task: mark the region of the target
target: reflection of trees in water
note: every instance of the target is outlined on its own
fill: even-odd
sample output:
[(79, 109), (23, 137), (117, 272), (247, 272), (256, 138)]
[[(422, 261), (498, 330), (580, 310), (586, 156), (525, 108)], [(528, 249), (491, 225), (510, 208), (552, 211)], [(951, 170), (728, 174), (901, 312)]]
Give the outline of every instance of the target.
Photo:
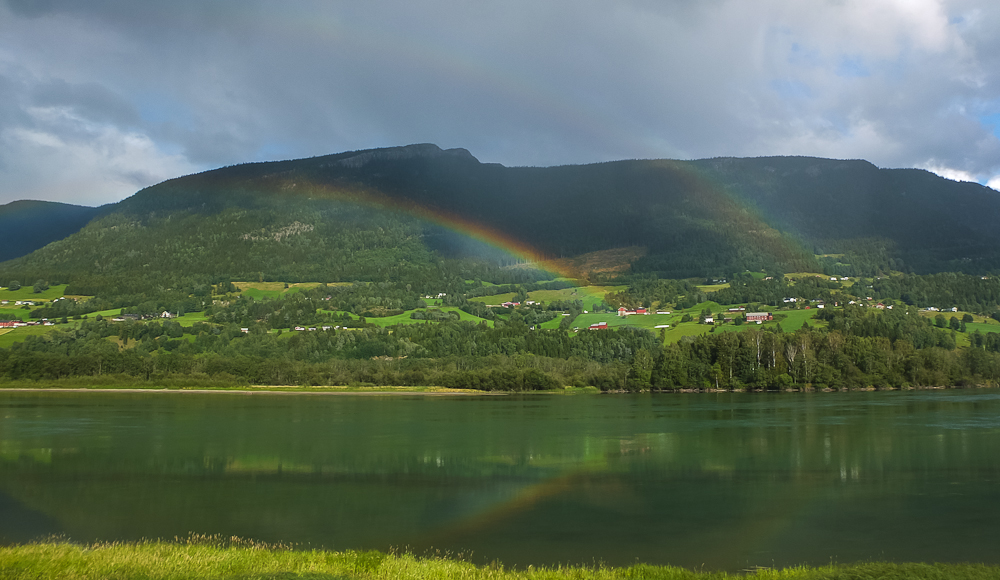
[(531, 552), (527, 544), (552, 541), (553, 554), (647, 554), (651, 562), (668, 552), (680, 558), (735, 558), (774, 550), (780, 542), (810, 555), (804, 537), (835, 531), (861, 545), (876, 532), (851, 528), (848, 516), (879, 532), (912, 539), (919, 517), (916, 498), (949, 529), (988, 495), (989, 482), (997, 481), (996, 397), (951, 392), (748, 395), (683, 395), (473, 400), (339, 400), (194, 397), (190, 399), (73, 398), (73, 405), (8, 407), (0, 432), (0, 491), (24, 512), (0, 505), (0, 513), (35, 513), (76, 540), (169, 537), (196, 531), (329, 546), (379, 548), (424, 542), (437, 547), (492, 546), (515, 561)]

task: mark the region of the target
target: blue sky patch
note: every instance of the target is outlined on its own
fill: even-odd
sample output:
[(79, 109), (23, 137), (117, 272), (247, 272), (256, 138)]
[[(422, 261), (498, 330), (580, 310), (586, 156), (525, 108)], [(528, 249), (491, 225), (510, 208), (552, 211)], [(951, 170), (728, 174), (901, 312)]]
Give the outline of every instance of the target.
[(1000, 112), (995, 114), (982, 116), (979, 119), (982, 125), (992, 130), (993, 134), (999, 138), (1000, 138)]
[(778, 93), (782, 98), (789, 99), (804, 99), (813, 97), (812, 92), (808, 85), (800, 81), (793, 79), (775, 79), (770, 82), (771, 89)]
[(871, 72), (864, 63), (862, 58), (858, 56), (849, 56), (845, 55), (840, 58), (836, 71), (837, 76), (847, 78), (857, 78), (870, 76)]

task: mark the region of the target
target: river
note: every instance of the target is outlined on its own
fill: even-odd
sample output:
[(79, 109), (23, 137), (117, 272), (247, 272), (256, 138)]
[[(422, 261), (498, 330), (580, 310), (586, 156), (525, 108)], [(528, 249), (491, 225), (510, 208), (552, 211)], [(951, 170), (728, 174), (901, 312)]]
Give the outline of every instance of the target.
[(720, 570), (872, 560), (1000, 563), (996, 534), (1000, 523), (1000, 395), (995, 391), (904, 392), (456, 397), (150, 393), (0, 392), (0, 543), (22, 542), (54, 534), (80, 542), (218, 534), (331, 549), (355, 548), (461, 554), (478, 564), (497, 559), (509, 565), (604, 562), (615, 566), (641, 562)]

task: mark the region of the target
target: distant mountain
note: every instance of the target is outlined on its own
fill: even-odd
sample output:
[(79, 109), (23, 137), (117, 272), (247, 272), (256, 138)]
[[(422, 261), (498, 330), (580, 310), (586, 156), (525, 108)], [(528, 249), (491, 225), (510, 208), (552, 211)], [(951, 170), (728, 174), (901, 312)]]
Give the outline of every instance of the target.
[(0, 206), (0, 236), (4, 242), (0, 246), (0, 262), (26, 255), (54, 241), (62, 239), (78, 231), (98, 213), (100, 209), (61, 203), (40, 201), (16, 201)]
[(100, 217), (79, 231), (28, 256), (0, 264), (0, 281), (43, 277), (93, 281), (128, 278), (171, 280), (178, 277), (249, 278), (334, 281), (419, 279), (438, 266), (440, 256), (474, 256), (496, 261), (489, 248), (451, 230), (490, 229), (492, 238), (516, 241), (556, 260), (609, 249), (631, 247), (632, 270), (672, 277), (719, 276), (742, 270), (793, 271), (824, 268), (832, 272), (870, 273), (887, 269), (982, 272), (1000, 269), (1000, 192), (974, 184), (953, 182), (921, 170), (880, 169), (869, 163), (801, 157), (723, 158), (692, 161), (638, 160), (546, 168), (514, 167), (481, 163), (465, 149), (444, 150), (425, 144), (345, 153), (307, 159), (238, 165), (166, 181), (102, 210)]

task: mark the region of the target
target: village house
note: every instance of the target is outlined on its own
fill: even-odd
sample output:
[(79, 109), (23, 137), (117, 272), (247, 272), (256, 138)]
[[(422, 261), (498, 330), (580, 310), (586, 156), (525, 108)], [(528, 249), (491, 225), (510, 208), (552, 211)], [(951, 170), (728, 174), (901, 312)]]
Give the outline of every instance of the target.
[(752, 313), (747, 313), (745, 316), (747, 322), (755, 322), (760, 323), (765, 321), (769, 321), (773, 320), (773, 315), (768, 312), (754, 312)]
[(606, 322), (598, 322), (600, 323), (591, 324), (588, 329), (590, 330), (594, 330), (607, 329), (608, 327), (608, 323)]
[(618, 316), (623, 317), (631, 315), (648, 315), (649, 313), (648, 309), (644, 308), (639, 308), (632, 310), (627, 309), (624, 307), (620, 307), (618, 310)]

